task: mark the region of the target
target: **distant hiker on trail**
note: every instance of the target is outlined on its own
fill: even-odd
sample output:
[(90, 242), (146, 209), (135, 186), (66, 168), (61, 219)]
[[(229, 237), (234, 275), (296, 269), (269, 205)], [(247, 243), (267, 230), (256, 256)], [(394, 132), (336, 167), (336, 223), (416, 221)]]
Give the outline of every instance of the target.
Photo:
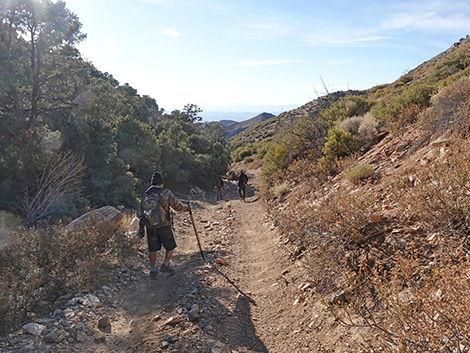
[(217, 189), (217, 201), (219, 200), (223, 200), (223, 193), (224, 181), (222, 176), (219, 176), (216, 183)]
[[(158, 271), (156, 267), (156, 252), (160, 250), (163, 244), (166, 251), (165, 259), (160, 269), (161, 272), (165, 272), (170, 274), (174, 274), (175, 270), (169, 267), (169, 263), (176, 247), (176, 243), (171, 226), (172, 225), (170, 207), (177, 211), (181, 212), (188, 211), (189, 207), (180, 203), (171, 191), (163, 188), (164, 181), (162, 175), (158, 172), (154, 172), (151, 181), (151, 186), (146, 190), (144, 201), (142, 202), (140, 215), (141, 223), (143, 229), (142, 222), (146, 229), (149, 253), (150, 269), (150, 278), (156, 278)], [(138, 236), (143, 237), (142, 228)]]
[(238, 179), (238, 191), (241, 200), (245, 201), (246, 195), (246, 188), (248, 180), (248, 178), (246, 174), (245, 174), (243, 170), (240, 170), (240, 173)]

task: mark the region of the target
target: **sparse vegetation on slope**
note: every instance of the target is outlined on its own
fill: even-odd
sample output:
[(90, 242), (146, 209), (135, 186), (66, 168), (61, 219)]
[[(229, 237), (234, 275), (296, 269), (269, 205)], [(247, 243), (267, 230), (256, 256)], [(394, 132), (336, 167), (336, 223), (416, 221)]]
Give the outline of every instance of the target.
[[(366, 103), (363, 110), (350, 114), (354, 101), (346, 97), (320, 112), (320, 121), (329, 133), (323, 135), (322, 158), (315, 154), (293, 155), (295, 143), (284, 135), (274, 136), (273, 153), (265, 157), (266, 194), (271, 215), (280, 229), (291, 241), (294, 255), (303, 259), (306, 274), (340, 321), (346, 325), (365, 326), (375, 329), (378, 334), (361, 342), (366, 351), (415, 352), (434, 351), (461, 352), (470, 350), (468, 297), (469, 293), (468, 274), (470, 195), (468, 124), (470, 98), (468, 68), (470, 53), (470, 42), (467, 38), (445, 53), (413, 70), (393, 84), (374, 88), (369, 94), (356, 98)], [(359, 134), (361, 122), (368, 120), (367, 134)]]

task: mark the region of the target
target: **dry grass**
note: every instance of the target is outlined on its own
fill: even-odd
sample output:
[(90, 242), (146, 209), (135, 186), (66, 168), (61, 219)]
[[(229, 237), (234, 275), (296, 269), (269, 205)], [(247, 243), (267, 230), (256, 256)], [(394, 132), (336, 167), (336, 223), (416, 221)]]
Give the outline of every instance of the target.
[(135, 250), (135, 244), (123, 230), (108, 229), (104, 227), (86, 229), (78, 233), (70, 232), (65, 233), (62, 226), (41, 228), (27, 229), (18, 234), (17, 241), (14, 247), (3, 249), (0, 253), (0, 303), (1, 331), (8, 330), (23, 320), (28, 311), (33, 311), (38, 314), (45, 309), (60, 295), (76, 289), (94, 289), (105, 280), (111, 263), (118, 261), (130, 251)]
[[(376, 330), (378, 334), (362, 343), (367, 352), (470, 352), (470, 262), (468, 257), (470, 253), (470, 142), (465, 139), (452, 139), (441, 145), (403, 174), (400, 180), (377, 193), (365, 184), (350, 191), (344, 182), (333, 189), (325, 188), (319, 172), (305, 173), (305, 165), (290, 168), (290, 181), (306, 178), (303, 193), (289, 194), (289, 202), (297, 206), (272, 213), (279, 227), (302, 252), (305, 272), (315, 286), (317, 293), (322, 293), (333, 312), (344, 325), (367, 326)], [(380, 211), (385, 192), (393, 207), (394, 219), (376, 223), (371, 223), (371, 215)], [(400, 227), (418, 230), (397, 236), (406, 237), (403, 249), (390, 249), (384, 240), (396, 237), (391, 231)], [(330, 303), (332, 294), (339, 291), (345, 292), (340, 302)], [(306, 194), (304, 190), (314, 190)]]

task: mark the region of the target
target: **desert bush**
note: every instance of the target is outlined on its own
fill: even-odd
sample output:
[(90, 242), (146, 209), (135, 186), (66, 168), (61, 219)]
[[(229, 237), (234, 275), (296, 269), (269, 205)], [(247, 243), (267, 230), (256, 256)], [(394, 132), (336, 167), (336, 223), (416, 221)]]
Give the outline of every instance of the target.
[(328, 139), (325, 144), (322, 150), (324, 156), (318, 161), (320, 169), (329, 174), (333, 174), (338, 172), (337, 168), (337, 164), (336, 160), (350, 155), (357, 151), (358, 147), (356, 143), (352, 134), (348, 132), (335, 128), (333, 128), (328, 131)]
[(370, 141), (377, 135), (377, 131), (379, 123), (371, 113), (367, 112), (364, 116), (355, 116), (344, 120), (338, 124), (338, 129), (345, 131), (351, 134), (355, 137), (356, 142), (360, 145), (366, 144)]
[(362, 143), (366, 143), (374, 138), (377, 134), (379, 123), (372, 114), (373, 113), (368, 112), (363, 116), (362, 121), (359, 127), (356, 135), (358, 140)]
[(341, 121), (338, 125), (338, 129), (348, 132), (353, 135), (356, 135), (363, 121), (363, 117), (359, 116), (354, 116)]
[[(371, 108), (371, 113), (379, 120), (391, 127), (394, 126), (403, 126), (416, 120), (419, 113), (425, 109), (429, 104), (432, 95), (436, 89), (435, 85), (422, 83), (404, 87), (400, 93), (390, 97), (390, 99), (379, 102)], [(411, 116), (409, 109), (413, 109), (414, 114)]]
[(85, 229), (79, 232), (65, 232), (62, 226), (49, 227), (43, 228), (35, 228), (27, 229), (18, 234), (18, 239), (14, 247), (4, 249), (0, 251), (0, 282), (6, 285), (0, 286), (0, 314), (1, 318), (0, 331), (6, 330), (24, 319), (26, 312), (38, 310), (38, 303), (46, 301), (54, 301), (56, 297), (71, 290), (84, 289), (94, 289), (105, 280), (109, 269), (108, 264), (114, 259), (118, 259), (135, 249), (128, 235), (122, 230), (115, 231), (105, 227)]
[(467, 68), (470, 64), (470, 55), (468, 47), (464, 50), (460, 50), (455, 52), (448, 56), (440, 62), (439, 62), (433, 75), (438, 77), (440, 79), (448, 77), (453, 75)]
[(439, 93), (432, 97), (431, 102), (432, 106), (423, 119), (424, 124), (435, 132), (441, 132), (449, 130), (455, 132), (467, 134), (470, 128), (470, 77), (465, 76), (445, 87), (440, 90)]
[(343, 276), (347, 281), (346, 295), (341, 305), (330, 305), (331, 310), (342, 323), (348, 325), (373, 328), (377, 331), (362, 343), (371, 352), (468, 352), (470, 348), (470, 323), (468, 319), (468, 307), (470, 303), (470, 283), (467, 278), (470, 265), (467, 259), (457, 265), (442, 257), (429, 270), (429, 266), (423, 266), (419, 248), (415, 246), (396, 256), (394, 266), (385, 269), (382, 264), (377, 265), (368, 275), (362, 267), (360, 271), (352, 271), (347, 265), (343, 269)]
[[(306, 227), (309, 231), (309, 251), (304, 260), (304, 265), (307, 273), (319, 292), (331, 293), (341, 288), (347, 279), (343, 276), (345, 267), (350, 266), (344, 261), (356, 250), (358, 245), (366, 235), (363, 228), (370, 223), (370, 215), (378, 210), (375, 198), (370, 193), (353, 193), (347, 190), (340, 189), (322, 200), (318, 200), (310, 209), (304, 211), (306, 219), (304, 220)], [(374, 227), (369, 227), (370, 232), (375, 231)]]
[(404, 210), (403, 214), (410, 214), (418, 218), (431, 229), (445, 230), (454, 233), (466, 234), (470, 228), (470, 143), (466, 140), (453, 141), (447, 149), (434, 151), (433, 162), (419, 167), (411, 168), (395, 186), (395, 197), (397, 202)]
[(231, 157), (233, 162), (239, 162), (243, 160), (243, 159), (247, 157), (251, 157), (252, 155), (256, 154), (257, 150), (257, 145), (253, 143), (249, 143), (245, 145), (240, 147), (236, 149), (231, 153)]
[(470, 348), (468, 309), (470, 302), (470, 284), (468, 277), (470, 266), (468, 259), (470, 244), (468, 236), (470, 208), (470, 173), (469, 169), (470, 143), (466, 140), (452, 140), (445, 149), (436, 150), (427, 163), (409, 169), (393, 187), (392, 192), (399, 220), (403, 224), (410, 221), (417, 222), (426, 238), (418, 233), (409, 239), (406, 251), (396, 251), (392, 259), (376, 262), (373, 268), (361, 268), (362, 273), (358, 273), (353, 266), (342, 266), (341, 277), (346, 279), (347, 303), (334, 313), (339, 317), (360, 318), (346, 324), (365, 325), (377, 329), (379, 334), (369, 342), (374, 352), (384, 351), (397, 352), (468, 352)]
[(360, 96), (347, 96), (342, 98), (338, 101), (333, 103), (330, 108), (322, 110), (319, 115), (319, 121), (323, 124), (328, 128), (329, 128), (350, 117), (357, 116), (361, 116), (370, 110), (370, 103), (368, 102), (366, 97)]
[(273, 197), (275, 198), (279, 198), (284, 195), (287, 194), (290, 189), (289, 185), (287, 183), (284, 183), (276, 185), (270, 189)]
[(369, 177), (373, 175), (374, 173), (374, 169), (371, 165), (367, 164), (365, 165), (358, 165), (353, 168), (345, 175), (345, 179), (355, 184), (360, 182), (360, 181)]

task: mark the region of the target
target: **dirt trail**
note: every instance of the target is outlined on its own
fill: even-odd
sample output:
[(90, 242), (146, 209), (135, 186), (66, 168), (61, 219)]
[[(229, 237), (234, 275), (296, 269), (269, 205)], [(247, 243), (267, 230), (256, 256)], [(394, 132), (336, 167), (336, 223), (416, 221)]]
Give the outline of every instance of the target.
[[(315, 296), (313, 289), (302, 278), (299, 261), (292, 260), (285, 246), (285, 242), (275, 231), (266, 215), (256, 192), (256, 171), (249, 174), (251, 186), (249, 196), (245, 203), (238, 199), (234, 184), (227, 183), (227, 200), (208, 202), (197, 201), (193, 203), (193, 213), (206, 260), (202, 259), (188, 214), (177, 214), (175, 232), (178, 245), (171, 263), (177, 274), (170, 276), (159, 272), (157, 279), (151, 280), (148, 275), (146, 242), (142, 241), (138, 255), (115, 274), (116, 282), (110, 302), (102, 306), (100, 315), (109, 315), (112, 324), (105, 332), (96, 331), (90, 338), (80, 342), (52, 347), (51, 352), (164, 352), (211, 353), (274, 352), (278, 353), (305, 352), (359, 352), (349, 344), (355, 338), (356, 332), (338, 326)], [(200, 317), (191, 319), (190, 310), (197, 305)], [(130, 273), (134, 280), (122, 282)], [(158, 254), (157, 262), (161, 263), (163, 254)], [(83, 313), (82, 320), (87, 320)], [(174, 324), (168, 323), (173, 318)]]

